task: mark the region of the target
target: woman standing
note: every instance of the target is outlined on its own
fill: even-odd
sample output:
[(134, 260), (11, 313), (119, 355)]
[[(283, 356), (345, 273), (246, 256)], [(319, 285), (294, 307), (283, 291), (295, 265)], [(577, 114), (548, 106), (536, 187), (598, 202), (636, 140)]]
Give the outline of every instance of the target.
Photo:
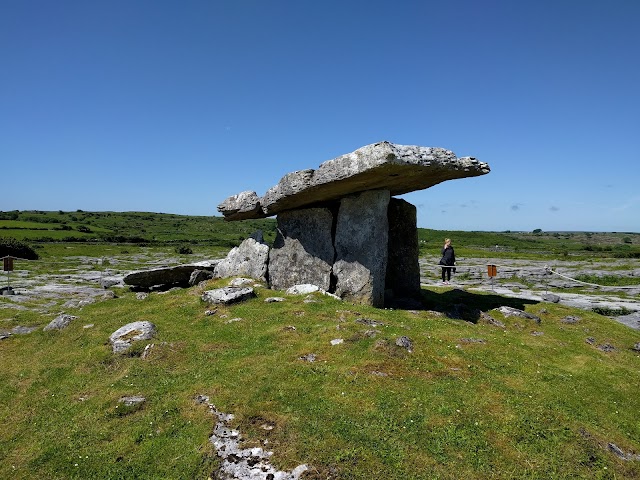
[(451, 241), (448, 237), (444, 242), (444, 246), (442, 250), (442, 257), (439, 263), (441, 265), (446, 265), (447, 267), (442, 267), (442, 280), (444, 284), (449, 284), (451, 277), (451, 272), (455, 263), (455, 253), (453, 248), (451, 245)]

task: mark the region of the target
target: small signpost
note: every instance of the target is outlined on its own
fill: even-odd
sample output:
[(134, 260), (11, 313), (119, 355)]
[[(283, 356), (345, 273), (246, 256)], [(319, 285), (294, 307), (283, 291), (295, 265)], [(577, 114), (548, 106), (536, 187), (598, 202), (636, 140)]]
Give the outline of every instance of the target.
[(488, 264), (490, 265), (487, 265), (488, 276), (491, 277), (495, 277), (497, 274), (497, 266), (492, 264)]
[(491, 285), (492, 291), (493, 289), (493, 280), (497, 275), (497, 266), (493, 264), (488, 264), (487, 267), (487, 273), (490, 279)]
[(2, 257), (3, 263), (3, 269), (7, 274), (7, 285), (6, 289), (3, 289), (2, 294), (5, 295), (13, 295), (13, 290), (10, 285), (10, 273), (14, 268), (14, 261), (18, 257), (6, 256)]

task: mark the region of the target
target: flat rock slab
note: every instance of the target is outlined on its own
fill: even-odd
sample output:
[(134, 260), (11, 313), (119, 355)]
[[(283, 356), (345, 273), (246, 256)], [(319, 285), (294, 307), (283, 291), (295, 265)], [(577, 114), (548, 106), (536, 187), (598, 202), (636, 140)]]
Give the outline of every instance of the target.
[(249, 287), (226, 287), (207, 291), (202, 294), (202, 300), (210, 304), (229, 304), (243, 301), (256, 296), (253, 288)]
[(247, 191), (229, 197), (218, 206), (218, 211), (222, 213), (226, 220), (239, 220), (272, 216), (284, 211), (306, 207), (320, 203), (339, 199), (345, 196), (369, 190), (388, 190), (392, 196), (428, 188), (447, 180), (483, 175), (490, 172), (489, 165), (472, 157), (458, 157), (451, 151), (442, 148), (398, 145), (386, 141), (365, 146), (350, 153), (322, 163), (317, 170), (311, 169), (293, 172), (284, 176), (277, 185), (268, 190), (263, 197), (259, 197), (255, 192)]
[(123, 280), (126, 285), (142, 288), (150, 288), (161, 285), (167, 285), (188, 286), (190, 278), (194, 271), (199, 270), (206, 270), (213, 271), (218, 261), (200, 262), (194, 264), (171, 266), (173, 267), (163, 267), (140, 271), (135, 271), (126, 275)]

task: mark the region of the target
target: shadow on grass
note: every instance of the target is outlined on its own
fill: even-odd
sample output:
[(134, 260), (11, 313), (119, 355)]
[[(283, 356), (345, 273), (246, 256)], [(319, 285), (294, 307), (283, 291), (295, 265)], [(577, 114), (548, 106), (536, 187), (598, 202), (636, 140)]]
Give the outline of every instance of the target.
[(425, 309), (440, 312), (453, 319), (460, 319), (474, 323), (478, 323), (484, 312), (503, 306), (524, 310), (526, 305), (530, 305), (540, 303), (534, 300), (506, 297), (494, 294), (479, 294), (457, 289), (448, 290), (443, 292), (439, 292), (423, 289), (421, 291), (421, 300)]

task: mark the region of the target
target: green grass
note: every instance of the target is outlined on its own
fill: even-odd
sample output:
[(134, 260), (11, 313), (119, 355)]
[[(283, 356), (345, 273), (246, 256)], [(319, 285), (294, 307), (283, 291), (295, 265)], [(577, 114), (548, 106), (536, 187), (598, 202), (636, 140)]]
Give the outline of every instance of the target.
[(579, 281), (600, 285), (611, 286), (625, 286), (640, 285), (640, 278), (636, 277), (621, 276), (613, 275), (590, 275), (582, 274), (575, 277)]
[(23, 211), (21, 212), (0, 213), (0, 235), (42, 243), (57, 241), (86, 242), (117, 242), (157, 244), (182, 243), (222, 246), (228, 248), (237, 245), (245, 238), (257, 230), (263, 230), (266, 239), (271, 242), (275, 237), (275, 223), (274, 219), (254, 220), (247, 220), (239, 222), (226, 222), (221, 217), (205, 216), (194, 216), (141, 212), (65, 212)]
[[(289, 469), (303, 462), (311, 466), (309, 478), (369, 479), (374, 478), (639, 478), (640, 462), (624, 462), (606, 450), (609, 441), (628, 451), (640, 451), (639, 356), (629, 348), (639, 340), (638, 333), (598, 314), (558, 306), (439, 288), (423, 291), (427, 312), (380, 310), (316, 296), (316, 303), (305, 303), (301, 297), (289, 297), (285, 303), (264, 304), (264, 298), (278, 293), (259, 288), (258, 298), (205, 315), (199, 288), (152, 295), (145, 301), (136, 300), (133, 293), (72, 312), (79, 317), (65, 331), (33, 333), (0, 341), (0, 478), (166, 478), (207, 478), (216, 467), (216, 458), (207, 440), (215, 422), (204, 407), (194, 404), (194, 395), (207, 394), (219, 410), (237, 415), (234, 424), (253, 447), (267, 441), (278, 467)], [(137, 320), (152, 320), (159, 329), (149, 356), (112, 355), (106, 339), (123, 324)], [(459, 303), (488, 311), (506, 324), (505, 328), (447, 318), (442, 312)], [(51, 318), (32, 312), (0, 310), (0, 328), (30, 324), (45, 325)], [(543, 317), (540, 326), (524, 319), (504, 318), (494, 309), (502, 305), (519, 307)], [(123, 411), (117, 399), (137, 393), (148, 398), (142, 408)], [(373, 338), (364, 333), (371, 329), (354, 321), (361, 316), (385, 322)], [(408, 335), (415, 345), (412, 354), (394, 344), (396, 337)], [(571, 325), (560, 322), (565, 315), (578, 315), (581, 321)], [(315, 352), (318, 361), (309, 364), (298, 357)], [(617, 348), (608, 354), (596, 347), (606, 342)], [(331, 347), (330, 340), (343, 337), (345, 343)], [(275, 427), (267, 432), (259, 427), (267, 421)], [(585, 342), (586, 336), (596, 338), (596, 346)], [(224, 281), (215, 281), (208, 288), (224, 285)]]
[[(22, 211), (0, 212), (0, 236), (7, 236), (38, 243), (57, 242), (94, 242), (151, 244), (155, 245), (184, 243), (217, 246), (229, 248), (237, 245), (245, 238), (257, 230), (263, 230), (267, 242), (273, 242), (276, 232), (275, 219), (249, 220), (237, 222), (225, 222), (222, 217), (208, 216), (189, 216), (172, 214), (141, 212), (88, 212), (79, 210), (74, 212), (52, 211)], [(452, 238), (458, 256), (505, 258), (572, 260), (598, 258), (640, 258), (640, 234), (624, 232), (514, 232), (442, 231), (420, 228), (418, 231), (421, 253), (439, 255), (445, 237)]]
[[(313, 304), (292, 296), (283, 303), (264, 304), (264, 297), (282, 294), (258, 288), (258, 298), (205, 315), (206, 306), (200, 300), (200, 287), (136, 299), (133, 292), (117, 290), (119, 298), (65, 311), (79, 317), (64, 331), (16, 335), (0, 342), (0, 478), (207, 479), (216, 470), (217, 458), (208, 440), (215, 422), (205, 407), (195, 403), (195, 395), (207, 394), (220, 411), (236, 414), (235, 423), (250, 446), (267, 445), (280, 469), (290, 469), (303, 462), (311, 467), (306, 479), (640, 478), (640, 462), (620, 460), (607, 449), (612, 442), (627, 452), (640, 453), (640, 396), (640, 355), (630, 348), (640, 341), (640, 334), (596, 312), (447, 288), (423, 289), (424, 311), (380, 310), (317, 296)], [(26, 239), (53, 237), (58, 241), (30, 241), (40, 256), (39, 261), (16, 262), (16, 271), (56, 275), (86, 264), (93, 270), (129, 270), (146, 266), (150, 258), (189, 262), (204, 258), (219, 258), (256, 229), (263, 229), (269, 242), (275, 237), (275, 220), (225, 222), (220, 218), (134, 212), (30, 212), (9, 212), (0, 223), (0, 235)], [(640, 251), (640, 235), (625, 233), (583, 233), (447, 232), (419, 229), (422, 253), (438, 256), (444, 236), (452, 238), (458, 257), (594, 260)], [(113, 356), (107, 341), (111, 332), (134, 320), (150, 320), (158, 326), (157, 338), (135, 346), (132, 354)], [(41, 314), (45, 301), (34, 300), (25, 311), (0, 307), (0, 331), (18, 325), (43, 327), (62, 309), (60, 301)], [(506, 304), (541, 316), (542, 324), (502, 316), (496, 309)], [(126, 408), (117, 402), (123, 395), (144, 395), (148, 400), (141, 407)], [(506, 324), (504, 330), (481, 322), (475, 309), (487, 312)], [(356, 319), (363, 317), (385, 322), (373, 337)], [(465, 305), (467, 321), (447, 317), (453, 305)], [(401, 335), (409, 336), (415, 345), (412, 354), (394, 344)], [(193, 255), (176, 254), (178, 245), (188, 245)], [(155, 345), (144, 360), (139, 356), (147, 342)], [(299, 359), (308, 352), (318, 355), (314, 364)], [(561, 323), (566, 315), (581, 317), (576, 324)], [(616, 350), (604, 353), (597, 345), (612, 344)], [(345, 339), (342, 345), (330, 346), (335, 337)], [(214, 281), (207, 288), (225, 285), (225, 281)], [(272, 431), (260, 428), (265, 422), (274, 425)], [(83, 224), (91, 233), (76, 230)]]

